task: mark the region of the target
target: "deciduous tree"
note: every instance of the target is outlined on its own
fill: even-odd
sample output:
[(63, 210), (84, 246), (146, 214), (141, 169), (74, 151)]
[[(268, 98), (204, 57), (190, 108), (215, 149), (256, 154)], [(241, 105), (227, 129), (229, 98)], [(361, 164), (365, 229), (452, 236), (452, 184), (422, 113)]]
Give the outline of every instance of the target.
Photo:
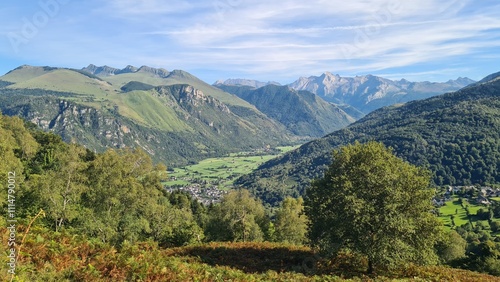
[(438, 220), (431, 212), (432, 208), (431, 199), (435, 192), (429, 188), (430, 177), (429, 173), (398, 158), (381, 143), (373, 142), (363, 144), (357, 143), (343, 147), (333, 152), (333, 161), (322, 179), (316, 180), (307, 191), (305, 202), (305, 211), (310, 221), (309, 234), (312, 246), (317, 247), (324, 252), (336, 253), (342, 248), (364, 255), (368, 260), (368, 272), (372, 272), (376, 267), (386, 269), (397, 268), (408, 262), (423, 264), (438, 262), (434, 247), (439, 236), (440, 224)]
[(283, 242), (295, 244), (302, 244), (305, 242), (307, 233), (307, 218), (303, 211), (303, 199), (301, 198), (295, 199), (288, 196), (282, 203), (276, 213), (275, 228), (275, 240), (279, 242)]

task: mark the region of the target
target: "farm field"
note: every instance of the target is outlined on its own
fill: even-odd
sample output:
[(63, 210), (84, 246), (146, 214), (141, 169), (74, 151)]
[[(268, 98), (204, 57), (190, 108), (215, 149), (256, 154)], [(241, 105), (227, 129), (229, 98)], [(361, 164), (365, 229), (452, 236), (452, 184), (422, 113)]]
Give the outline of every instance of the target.
[[(464, 206), (462, 207), (460, 203), (460, 196), (453, 196), (451, 201), (446, 202), (444, 206), (439, 209), (440, 213), (439, 218), (447, 228), (451, 229), (453, 226), (451, 218), (453, 214), (453, 220), (456, 226), (462, 226), (470, 221), (474, 225), (480, 222), (485, 226), (489, 226), (488, 220), (479, 220), (476, 215), (478, 210), (481, 209), (487, 210), (488, 207), (471, 203), (464, 201)], [(470, 217), (467, 216), (466, 208), (463, 208), (466, 207), (469, 209)], [(500, 219), (496, 218), (492, 221), (500, 221)], [(497, 198), (490, 198), (493, 200), (498, 200), (498, 196)], [(492, 233), (492, 235), (499, 235), (497, 231), (497, 233)]]
[(450, 215), (454, 215), (454, 219), (455, 223), (456, 226), (460, 226), (467, 223), (468, 221), (466, 210), (462, 207), (458, 201), (458, 196), (454, 196), (452, 201), (447, 202), (444, 206), (440, 208), (440, 219), (445, 225), (446, 226), (451, 228), (452, 226)]
[(168, 187), (177, 186), (184, 186), (192, 184), (211, 184), (223, 190), (231, 189), (234, 181), (240, 176), (249, 173), (265, 162), (298, 147), (299, 146), (285, 146), (276, 148), (280, 150), (280, 154), (255, 155), (251, 152), (243, 152), (231, 154), (227, 157), (211, 158), (203, 160), (196, 164), (180, 168), (174, 168), (174, 172), (169, 172), (169, 176), (170, 180), (162, 183)]

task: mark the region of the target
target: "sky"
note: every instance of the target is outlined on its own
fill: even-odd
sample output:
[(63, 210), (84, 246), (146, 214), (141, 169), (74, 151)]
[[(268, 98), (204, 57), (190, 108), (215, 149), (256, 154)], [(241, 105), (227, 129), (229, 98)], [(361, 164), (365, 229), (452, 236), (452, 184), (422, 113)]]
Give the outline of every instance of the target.
[(417, 1), (395, 0), (282, 0), (278, 1), (262, 0), (88, 0), (84, 1), (70, 0), (3, 0), (0, 10), (0, 75), (21, 65), (27, 65), (79, 68), (92, 64), (123, 68), (127, 65), (161, 67), (170, 71), (176, 69), (187, 71), (210, 84), (219, 79), (242, 78), (290, 83), (301, 77), (318, 76), (326, 71), (343, 76), (351, 76), (371, 74), (393, 79), (405, 78), (412, 81), (444, 81), (462, 76), (477, 80), (500, 70), (500, 0), (421, 0)]

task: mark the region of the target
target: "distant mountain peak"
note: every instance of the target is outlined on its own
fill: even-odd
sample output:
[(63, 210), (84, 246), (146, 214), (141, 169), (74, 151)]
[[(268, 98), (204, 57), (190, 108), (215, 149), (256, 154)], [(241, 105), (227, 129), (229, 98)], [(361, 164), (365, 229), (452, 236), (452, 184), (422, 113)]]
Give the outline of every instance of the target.
[(474, 81), (467, 78), (460, 78), (443, 83), (431, 82), (411, 82), (404, 79), (396, 81), (376, 76), (370, 74), (352, 77), (342, 77), (337, 74), (335, 75), (329, 72), (325, 72), (319, 76), (301, 77), (297, 80), (288, 86), (298, 90), (306, 90), (315, 93), (327, 101), (342, 104), (348, 104), (366, 113), (381, 107), (391, 105), (397, 103), (403, 103), (412, 100), (421, 99), (460, 89), (474, 82)]
[(137, 68), (131, 65), (127, 65), (124, 69), (120, 70), (123, 72), (131, 72), (129, 73), (137, 72), (138, 70)]
[(149, 73), (162, 77), (166, 77), (170, 74), (166, 69), (160, 68), (154, 68), (147, 66), (142, 66), (135, 72), (144, 72)]
[(143, 72), (152, 74), (158, 76), (163, 77), (167, 77), (170, 73), (166, 69), (160, 68), (155, 68), (147, 66), (142, 66), (139, 68), (128, 64), (125, 68), (121, 69), (114, 68), (106, 65), (102, 66), (97, 66), (93, 64), (89, 64), (89, 66), (82, 68), (82, 72), (83, 71), (99, 76), (108, 76), (129, 73)]
[(269, 85), (281, 85), (280, 83), (272, 81), (264, 82), (255, 80), (247, 79), (227, 79), (225, 80), (217, 80), (213, 85), (218, 85), (239, 86), (249, 86), (254, 88), (258, 88)]

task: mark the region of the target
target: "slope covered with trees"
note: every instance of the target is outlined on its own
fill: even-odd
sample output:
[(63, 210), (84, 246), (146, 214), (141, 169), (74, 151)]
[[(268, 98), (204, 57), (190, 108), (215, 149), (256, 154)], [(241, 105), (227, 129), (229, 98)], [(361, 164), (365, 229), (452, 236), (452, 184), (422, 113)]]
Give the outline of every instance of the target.
[(306, 144), (295, 150), (261, 165), (254, 173), (240, 178), (237, 183), (251, 190), (265, 201), (272, 204), (280, 201), (287, 195), (297, 196), (302, 195), (312, 179), (322, 177), (326, 168), (331, 162), (331, 151), (336, 147), (358, 141), (363, 143), (372, 140), (379, 141), (394, 149), (395, 154), (413, 164), (428, 168), (432, 173), (433, 182), (438, 185), (456, 185), (496, 183), (500, 182), (500, 82), (497, 75), (488, 80), (472, 85), (454, 93), (450, 93), (420, 101), (414, 101), (403, 105), (388, 107), (375, 111), (348, 127)]

